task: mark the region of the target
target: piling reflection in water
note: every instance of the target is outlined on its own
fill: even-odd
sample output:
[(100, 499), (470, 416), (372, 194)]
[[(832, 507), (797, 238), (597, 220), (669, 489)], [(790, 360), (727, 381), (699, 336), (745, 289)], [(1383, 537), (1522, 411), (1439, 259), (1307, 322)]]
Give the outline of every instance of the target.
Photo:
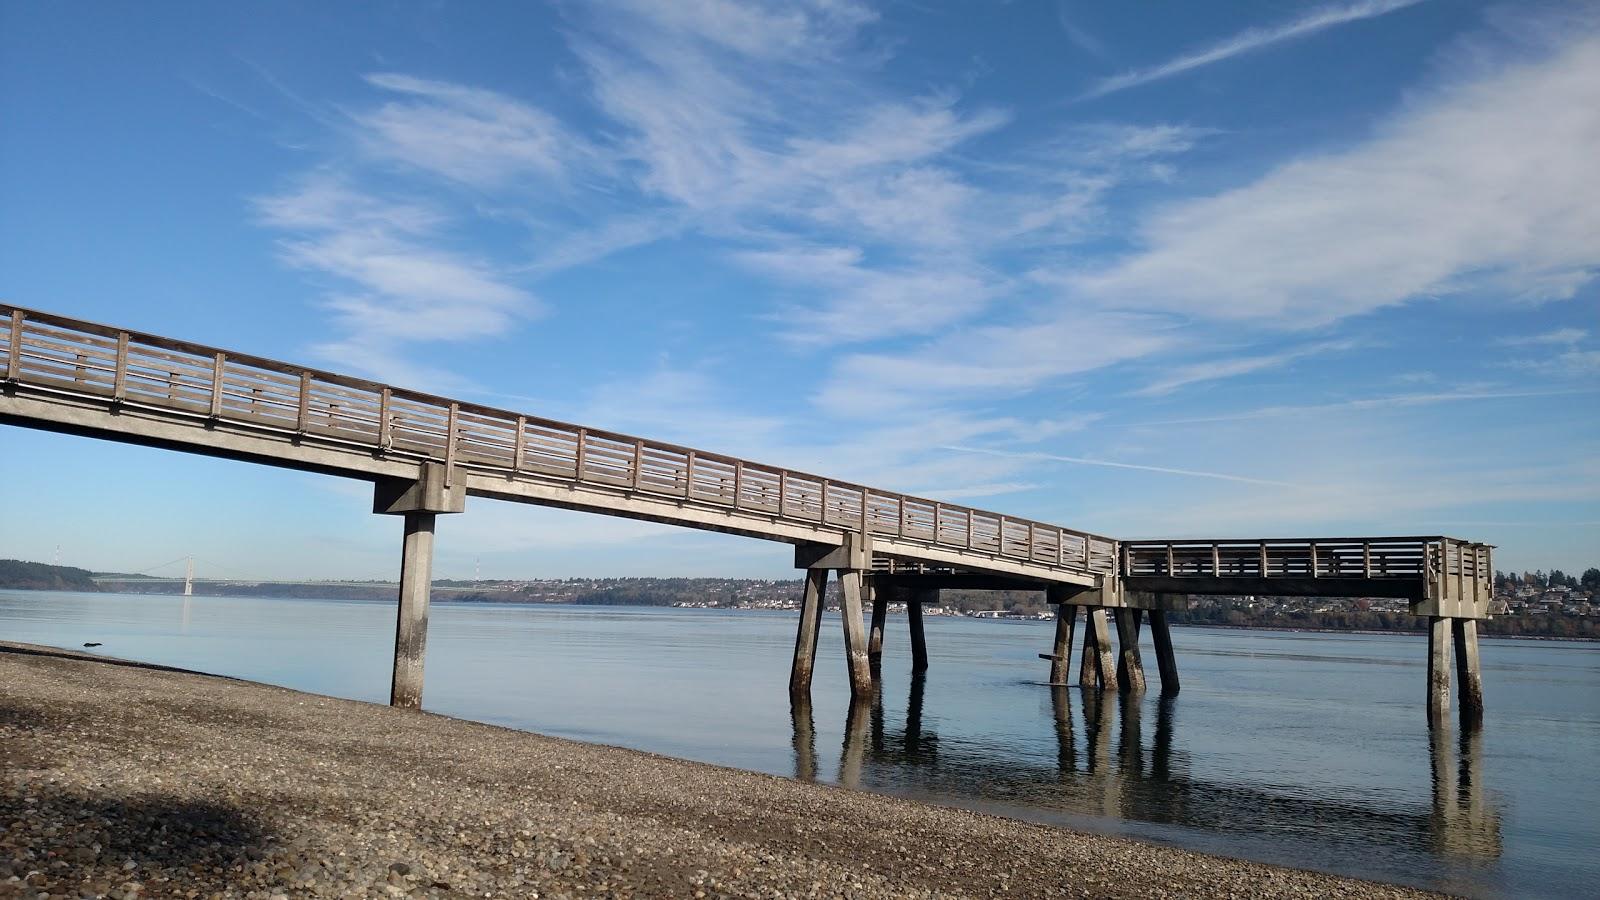
[[(978, 796), (1000, 809), (1018, 803), (1059, 810), (1063, 824), (1093, 824), (1082, 819), (1177, 825), (1270, 838), (1338, 843), (1343, 835), (1381, 835), (1398, 850), (1485, 861), (1498, 858), (1502, 852), (1501, 816), (1482, 781), (1482, 734), (1477, 728), (1435, 729), (1430, 735), (1432, 806), (1319, 798), (1192, 777), (1189, 753), (1174, 746), (1182, 700), (1173, 695), (1146, 698), (1051, 685), (1048, 710), (1057, 744), (1056, 766), (1048, 770), (1006, 752), (1004, 741), (942, 744), (936, 731), (925, 724), (926, 677), (911, 679), (903, 727), (886, 721), (881, 689), (846, 708), (837, 782), (849, 788), (910, 788), (912, 793), (945, 792), (953, 780), (965, 795)], [(810, 782), (818, 778), (815, 723), (809, 700), (799, 698), (792, 704), (796, 777)], [(1154, 703), (1153, 734), (1146, 743), (1144, 703)]]
[(1464, 723), (1459, 736), (1453, 736), (1447, 728), (1435, 728), (1430, 735), (1430, 756), (1432, 767), (1434, 838), (1434, 849), (1441, 853), (1459, 857), (1494, 858), (1500, 855), (1502, 843), (1499, 813), (1490, 805), (1482, 779), (1482, 730), (1475, 723)]

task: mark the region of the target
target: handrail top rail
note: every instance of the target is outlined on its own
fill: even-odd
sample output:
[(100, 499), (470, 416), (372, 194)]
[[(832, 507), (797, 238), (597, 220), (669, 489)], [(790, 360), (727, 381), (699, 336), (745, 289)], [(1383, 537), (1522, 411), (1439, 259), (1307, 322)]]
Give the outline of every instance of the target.
[(895, 491), (889, 491), (795, 469), (600, 428), (591, 427), (474, 402), (460, 400), (252, 354), (71, 317), (0, 301), (0, 312), (7, 321), (15, 311), (22, 313), (24, 319), (114, 339), (124, 335), (137, 342), (176, 352), (211, 357), (221, 353), (229, 360), (289, 375), (310, 377), (344, 387), (379, 393), (386, 390), (395, 397), (500, 418), (523, 419), (528, 423), (626, 443), (643, 442), (656, 449), (692, 455), (696, 458), (781, 473), (861, 493), (864, 505), (872, 498), (897, 498), (949, 511), (970, 513), (1013, 524), (1051, 529), (1089, 541), (1098, 541), (1117, 546), (1118, 540), (1102, 535), (1041, 521)]
[(1195, 538), (1171, 539), (1124, 539), (1119, 542), (1128, 549), (1162, 548), (1208, 548), (1214, 545), (1225, 547), (1258, 547), (1263, 544), (1270, 547), (1278, 545), (1341, 544), (1370, 544), (1374, 545), (1411, 544), (1425, 544), (1449, 542), (1473, 547), (1495, 549), (1496, 545), (1476, 542), (1444, 535), (1417, 536), (1331, 537), (1299, 538), (1221, 538), (1217, 539)]

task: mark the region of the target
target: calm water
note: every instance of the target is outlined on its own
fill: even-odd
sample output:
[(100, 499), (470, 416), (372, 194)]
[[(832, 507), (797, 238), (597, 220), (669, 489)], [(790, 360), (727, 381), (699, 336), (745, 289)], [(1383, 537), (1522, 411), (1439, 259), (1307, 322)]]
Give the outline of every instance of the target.
[[(837, 618), (826, 621), (811, 709), (790, 710), (786, 687), (796, 614), (641, 608), (436, 604), (429, 635), (425, 704), (432, 711), (551, 734), (974, 808), (1052, 824), (1123, 834), (1212, 852), (1489, 897), (1596, 896), (1600, 871), (1600, 644), (1484, 641), (1487, 723), (1472, 735), (1453, 730), (1431, 738), (1422, 714), (1424, 642), (1416, 637), (1173, 629), (1184, 690), (1176, 699), (1106, 697), (1042, 685), (1050, 623), (928, 619), (931, 670), (921, 682), (910, 679), (903, 617), (890, 617), (881, 698), (869, 711), (849, 716)], [(385, 703), (393, 632), (391, 605), (348, 602), (194, 597), (169, 597), (0, 591), (0, 639), (66, 646), (101, 640), (105, 654), (244, 677), (324, 694)]]

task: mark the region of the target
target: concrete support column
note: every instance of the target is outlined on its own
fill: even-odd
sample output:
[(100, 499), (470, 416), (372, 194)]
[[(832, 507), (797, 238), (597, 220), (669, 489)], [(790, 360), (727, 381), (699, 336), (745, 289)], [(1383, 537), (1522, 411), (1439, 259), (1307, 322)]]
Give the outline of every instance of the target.
[(1056, 607), (1055, 631), (1052, 652), (1041, 656), (1049, 659), (1051, 663), (1049, 681), (1051, 685), (1069, 685), (1069, 672), (1070, 656), (1075, 630), (1078, 607), (1065, 603), (1058, 603)]
[(1142, 692), (1145, 688), (1145, 678), (1139, 646), (1139, 638), (1141, 609), (1121, 608), (1115, 611), (1118, 635), (1118, 653), (1117, 670), (1118, 680), (1122, 689), (1133, 692)]
[(404, 533), (390, 705), (403, 708), (420, 709), (422, 696), (425, 648), (430, 596), (431, 572), (436, 515), (431, 512), (406, 512), (404, 516)]
[(1459, 716), (1464, 726), (1474, 726), (1481, 722), (1484, 705), (1476, 623), (1475, 619), (1451, 619), (1454, 647), (1457, 688), (1459, 692), (1458, 705)]
[(876, 576), (869, 576), (864, 579), (865, 592), (871, 603), (871, 618), (868, 642), (868, 654), (871, 673), (875, 680), (881, 676), (881, 661), (889, 590), (878, 587)]
[(1093, 636), (1093, 655), (1098, 688), (1102, 690), (1114, 690), (1118, 689), (1117, 666), (1110, 636), (1107, 609), (1099, 606), (1086, 608), (1086, 631)]
[(1450, 687), (1449, 658), (1450, 654), (1450, 620), (1445, 617), (1430, 617), (1428, 639), (1427, 688), (1427, 714), (1430, 725), (1444, 724), (1449, 707)]
[(1180, 687), (1178, 673), (1165, 610), (1153, 609), (1148, 612), (1153, 642), (1156, 651), (1161, 684), (1162, 695), (1178, 694)]
[(939, 596), (937, 589), (915, 591), (909, 599), (907, 610), (909, 635), (912, 653), (912, 676), (920, 676), (928, 670), (928, 663), (923, 620), (923, 602), (932, 602), (936, 604)]
[(1079, 686), (1085, 688), (1098, 688), (1099, 684), (1098, 652), (1093, 624), (1088, 610), (1086, 608), (1084, 618), (1084, 630), (1080, 655)]
[(865, 700), (871, 696), (873, 687), (867, 648), (866, 633), (863, 620), (862, 597), (865, 575), (862, 570), (839, 570), (841, 590), (841, 602), (840, 607), (844, 636), (845, 651), (852, 696), (856, 700)]
[(809, 697), (828, 577), (828, 569), (807, 569), (791, 673), (790, 690), (792, 697)]
[(426, 635), (431, 584), (431, 567), (437, 514), (462, 513), (465, 505), (465, 480), (461, 473), (438, 463), (429, 462), (420, 465), (417, 479), (383, 479), (374, 484), (373, 513), (404, 516), (404, 534), (390, 705), (401, 708), (419, 709), (421, 705)]

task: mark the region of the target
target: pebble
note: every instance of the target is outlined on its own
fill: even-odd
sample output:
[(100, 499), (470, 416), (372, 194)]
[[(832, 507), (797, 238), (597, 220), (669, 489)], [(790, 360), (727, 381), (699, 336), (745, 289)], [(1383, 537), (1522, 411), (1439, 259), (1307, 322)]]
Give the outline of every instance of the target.
[(0, 900), (36, 896), (287, 900), (291, 897), (853, 897), (1270, 897), (1407, 898), (1430, 896), (1411, 889), (1215, 857), (1125, 839), (1085, 834), (908, 801), (348, 701), (314, 697), (253, 683), (104, 663), (88, 656), (19, 654), (0, 646)]

